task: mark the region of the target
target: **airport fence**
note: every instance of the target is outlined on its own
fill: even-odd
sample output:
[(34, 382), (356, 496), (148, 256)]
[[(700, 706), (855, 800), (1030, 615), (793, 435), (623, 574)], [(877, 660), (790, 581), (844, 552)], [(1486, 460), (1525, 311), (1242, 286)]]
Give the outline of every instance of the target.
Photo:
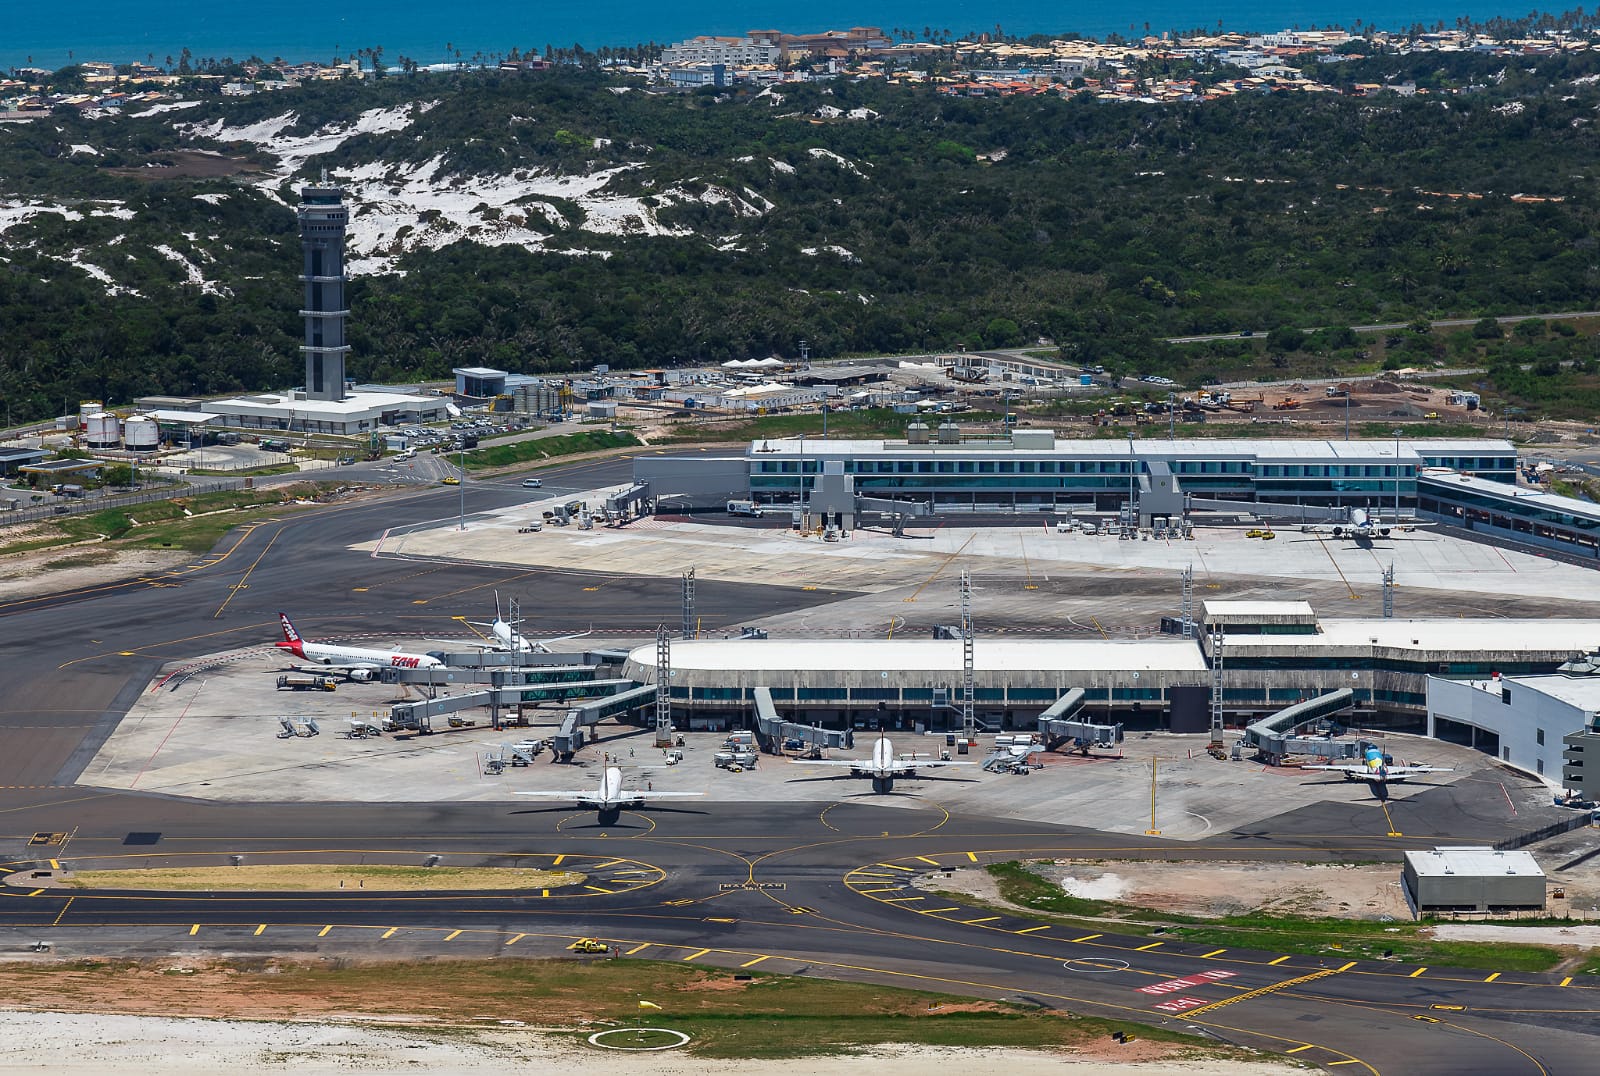
[(122, 494), (76, 497), (54, 497), (43, 503), (0, 512), (0, 527), (56, 518), (97, 512), (112, 508), (122, 508), (174, 498), (244, 488), (245, 479), (218, 478), (208, 482), (149, 489)]
[(1549, 825), (1508, 838), (1494, 844), (1495, 850), (1508, 850), (1520, 848), (1581, 828), (1591, 825), (1595, 815), (1593, 811), (1574, 811), (1572, 815)]

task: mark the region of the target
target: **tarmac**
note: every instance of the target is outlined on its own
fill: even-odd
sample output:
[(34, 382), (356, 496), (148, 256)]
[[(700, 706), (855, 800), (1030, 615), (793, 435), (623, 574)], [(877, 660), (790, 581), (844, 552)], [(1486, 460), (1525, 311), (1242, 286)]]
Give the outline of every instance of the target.
[[(1205, 753), (1207, 735), (1134, 732), (1117, 753), (1047, 754), (1028, 775), (989, 773), (978, 765), (992, 748), (992, 736), (983, 736), (963, 767), (925, 771), (915, 779), (897, 779), (892, 793), (874, 795), (869, 782), (763, 755), (754, 769), (734, 773), (713, 764), (723, 733), (684, 732), (683, 761), (674, 765), (653, 744), (653, 730), (607, 723), (571, 765), (553, 764), (547, 751), (525, 766), (490, 766), (505, 745), (550, 736), (563, 710), (526, 710), (533, 727), (490, 728), (486, 710), (465, 712), (477, 725), (421, 735), (406, 732), (351, 738), (351, 719), (379, 724), (398, 695), (393, 685), (341, 682), (336, 692), (278, 690), (275, 677), (288, 667), (274, 651), (262, 650), (216, 655), (217, 664), (144, 692), (80, 777), (80, 785), (233, 802), (381, 802), (508, 801), (520, 791), (583, 790), (594, 786), (606, 764), (620, 765), (631, 787), (704, 793), (708, 802), (855, 803), (1090, 827), (1109, 832), (1198, 841), (1318, 804), (1350, 805), (1386, 834), (1414, 795), (1466, 779), (1506, 783), (1508, 815), (1514, 795), (1526, 809), (1549, 800), (1542, 788), (1494, 769), (1494, 759), (1465, 747), (1392, 733), (1379, 740), (1396, 757), (1455, 769), (1390, 787), (1384, 802), (1363, 782), (1346, 782), (1340, 774), (1213, 759)], [(891, 732), (898, 754), (932, 760), (949, 750), (943, 734), (923, 735)], [(318, 723), (319, 736), (283, 736), (279, 716)], [(831, 758), (866, 757), (874, 734), (860, 731), (853, 749), (831, 751)]]

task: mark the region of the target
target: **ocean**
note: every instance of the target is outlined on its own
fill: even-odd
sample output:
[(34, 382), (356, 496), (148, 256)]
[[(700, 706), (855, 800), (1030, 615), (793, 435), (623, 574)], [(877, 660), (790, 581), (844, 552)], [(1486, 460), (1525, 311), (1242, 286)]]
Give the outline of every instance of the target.
[(957, 36), (1001, 27), (1013, 34), (1077, 32), (1093, 36), (1223, 27), (1233, 30), (1266, 31), (1350, 23), (1357, 19), (1388, 29), (1525, 13), (1527, 5), (1415, 0), (1363, 4), (1342, 0), (1148, 0), (1122, 7), (1086, 0), (1058, 3), (1023, 0), (923, 0), (815, 0), (803, 6), (769, 0), (750, 0), (742, 4), (662, 4), (640, 0), (604, 0), (575, 4), (533, 4), (504, 0), (471, 0), (443, 5), (422, 0), (347, 0), (324, 7), (270, 0), (201, 3), (197, 0), (88, 0), (60, 10), (41, 3), (15, 3), (0, 22), (0, 69), (25, 64), (54, 68), (85, 60), (164, 62), (188, 47), (193, 56), (327, 61), (379, 46), (390, 65), (403, 55), (424, 64), (449, 60), (458, 49), (462, 58), (580, 44), (586, 48), (651, 42), (666, 44), (699, 34), (738, 34), (755, 28), (807, 32), (858, 26), (950, 31)]

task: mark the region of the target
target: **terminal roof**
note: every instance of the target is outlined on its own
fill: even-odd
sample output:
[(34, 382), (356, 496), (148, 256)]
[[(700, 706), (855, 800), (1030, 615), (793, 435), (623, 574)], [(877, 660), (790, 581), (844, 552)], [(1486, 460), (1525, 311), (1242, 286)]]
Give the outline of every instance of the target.
[[(947, 675), (962, 670), (962, 643), (958, 640), (830, 640), (781, 639), (775, 640), (723, 640), (674, 642), (671, 652), (672, 666), (706, 671), (804, 673), (827, 672), (889, 672), (897, 678), (923, 671)], [(989, 639), (978, 638), (974, 646), (974, 664), (977, 671), (1077, 672), (1106, 670), (1181, 671), (1205, 672), (1207, 666), (1196, 644), (1187, 640), (1110, 641)], [(634, 649), (629, 660), (649, 667), (655, 664), (655, 645)]]
[(1471, 653), (1477, 661), (1492, 660), (1493, 655), (1529, 652), (1570, 652), (1574, 654), (1600, 649), (1600, 620), (1518, 620), (1513, 622), (1498, 618), (1374, 619), (1324, 619), (1319, 622), (1320, 631), (1314, 635), (1227, 635), (1224, 643), (1230, 652), (1258, 649), (1301, 648), (1310, 651), (1381, 648), (1442, 653)]

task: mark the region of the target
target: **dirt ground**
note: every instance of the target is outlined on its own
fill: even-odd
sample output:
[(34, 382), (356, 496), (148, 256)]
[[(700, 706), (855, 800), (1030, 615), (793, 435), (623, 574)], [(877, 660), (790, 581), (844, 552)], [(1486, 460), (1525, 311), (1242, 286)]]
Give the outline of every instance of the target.
[[(1311, 916), (1343, 916), (1352, 918), (1411, 920), (1400, 883), (1398, 865), (1336, 866), (1306, 864), (1103, 862), (1094, 864), (1058, 863), (1042, 869), (1043, 876), (1058, 882), (1066, 893), (1088, 899), (1115, 901), (1185, 915), (1217, 917), (1257, 910)], [(927, 875), (917, 881), (923, 887), (970, 895), (992, 903), (1003, 904), (992, 876), (974, 868), (949, 875)]]
[(142, 166), (106, 168), (108, 173), (153, 181), (186, 178), (197, 179), (220, 178), (247, 172), (260, 172), (264, 170), (261, 164), (242, 157), (232, 157), (200, 151), (179, 151), (162, 152)]

